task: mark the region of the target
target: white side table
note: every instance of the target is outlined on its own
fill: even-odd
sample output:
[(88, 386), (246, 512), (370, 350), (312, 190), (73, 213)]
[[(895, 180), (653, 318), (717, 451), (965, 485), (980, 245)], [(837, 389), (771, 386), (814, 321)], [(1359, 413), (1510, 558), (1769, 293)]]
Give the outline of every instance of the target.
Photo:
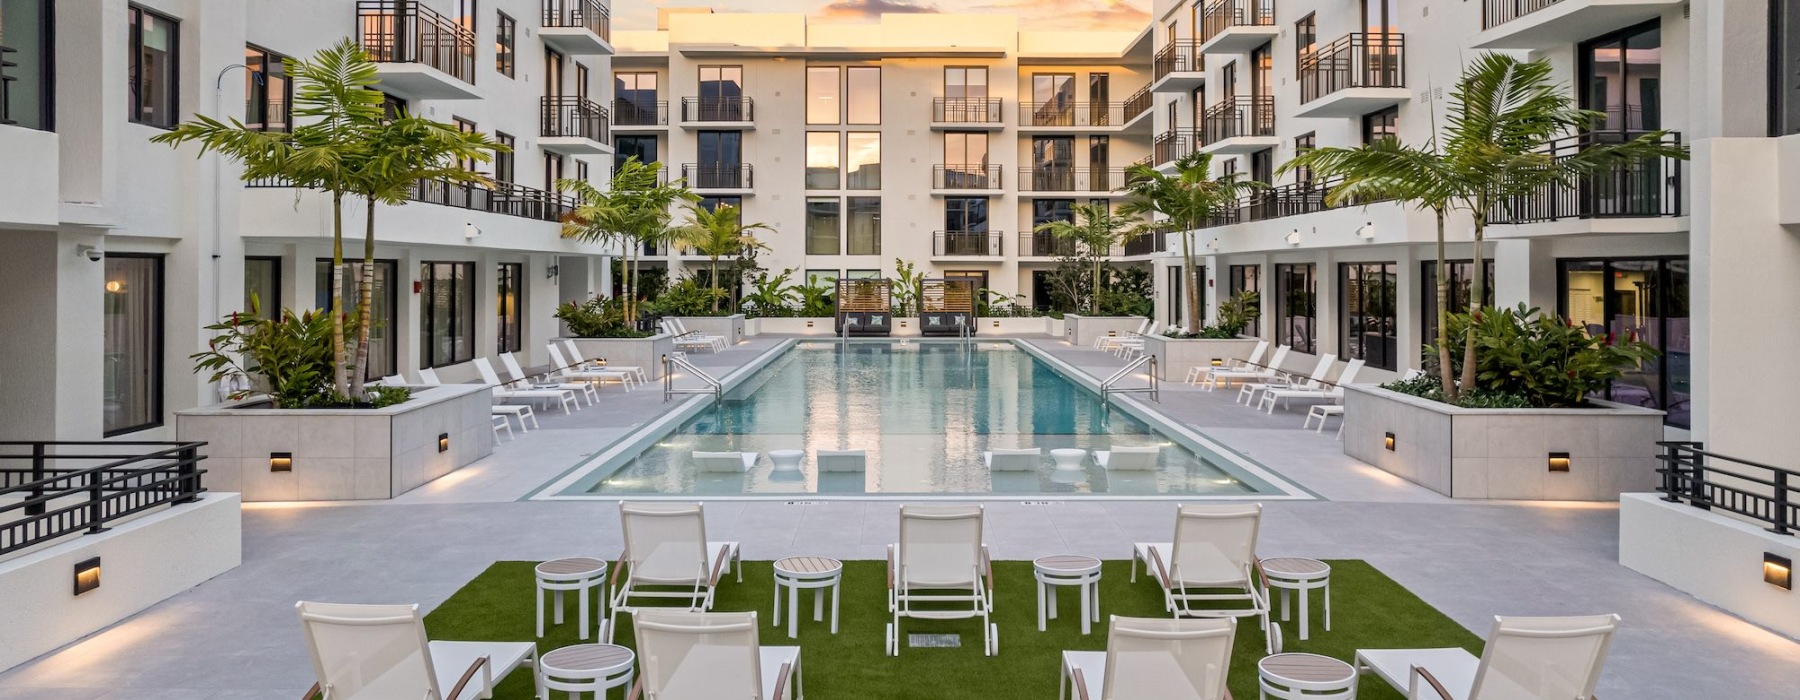
[(768, 453), (775, 471), (799, 471), (806, 452), (800, 450), (770, 450)]
[(581, 693), (592, 693), (594, 700), (604, 700), (609, 689), (617, 687), (629, 687), (634, 679), (634, 653), (625, 647), (608, 644), (578, 644), (557, 649), (543, 655), (538, 662), (546, 691), (567, 691), (571, 700), (578, 700)]
[(1320, 655), (1303, 653), (1280, 653), (1263, 658), (1259, 663), (1259, 696), (1264, 700), (1275, 698), (1282, 700), (1353, 700), (1356, 695), (1359, 678), (1355, 668), (1344, 661)]
[(775, 591), (773, 620), (777, 626), (781, 623), (783, 607), (783, 588), (787, 589), (786, 612), (790, 638), (797, 638), (799, 589), (813, 589), (815, 621), (823, 621), (823, 589), (830, 588), (832, 603), (830, 626), (832, 635), (837, 633), (840, 589), (843, 565), (839, 560), (820, 557), (789, 557), (774, 562)]
[[(605, 599), (601, 591), (608, 568), (607, 561), (586, 557), (570, 557), (543, 562), (536, 567), (536, 631), (539, 638), (544, 637), (544, 598), (547, 593), (554, 595), (554, 624), (562, 624), (564, 619), (563, 592), (575, 591), (579, 600), (579, 639), (588, 639), (589, 619), (605, 618)], [(589, 614), (589, 589), (594, 591), (592, 596), (598, 601), (599, 611), (591, 618)]]
[(1101, 576), (1101, 562), (1096, 558), (1077, 555), (1056, 555), (1034, 559), (1034, 576), (1037, 582), (1038, 606), (1038, 628), (1040, 632), (1046, 631), (1046, 619), (1053, 619), (1057, 616), (1056, 588), (1062, 586), (1078, 586), (1080, 593), (1080, 611), (1082, 635), (1090, 634), (1092, 622), (1099, 622), (1099, 583)]
[(1050, 449), (1050, 454), (1057, 469), (1062, 470), (1078, 470), (1082, 468), (1082, 463), (1086, 458), (1088, 453), (1085, 449), (1067, 448)]
[(1284, 622), (1289, 620), (1289, 606), (1290, 592), (1298, 592), (1300, 613), (1299, 628), (1299, 640), (1307, 640), (1309, 631), (1309, 606), (1310, 590), (1323, 589), (1325, 610), (1324, 631), (1330, 631), (1330, 591), (1329, 586), (1330, 566), (1316, 559), (1292, 557), (1263, 559), (1261, 564), (1270, 588), (1281, 589), (1281, 618)]

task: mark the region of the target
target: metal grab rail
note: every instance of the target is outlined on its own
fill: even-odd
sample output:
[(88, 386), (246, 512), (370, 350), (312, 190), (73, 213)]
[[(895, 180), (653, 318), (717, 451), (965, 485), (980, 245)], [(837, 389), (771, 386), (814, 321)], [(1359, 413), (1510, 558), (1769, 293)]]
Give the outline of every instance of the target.
[[(158, 506), (194, 502), (202, 492), (199, 448), (204, 442), (8, 442), (0, 444), (0, 492), (0, 556), (70, 535), (99, 533), (107, 530), (110, 523)], [(118, 453), (121, 448), (142, 453)], [(28, 447), (26, 454), (12, 451)], [(16, 461), (26, 465), (11, 466)]]
[[(1684, 502), (1704, 510), (1720, 510), (1767, 525), (1766, 529), (1777, 534), (1793, 534), (1800, 529), (1800, 472), (1705, 451), (1703, 442), (1664, 441), (1656, 443), (1664, 450), (1659, 459), (1665, 465), (1655, 471), (1663, 476), (1657, 490), (1667, 502)], [(1729, 463), (1732, 468), (1718, 468), (1717, 462)]]
[[(1148, 393), (1153, 401), (1160, 401), (1160, 393), (1156, 367), (1156, 356), (1147, 354), (1138, 357), (1116, 372), (1101, 383), (1101, 392), (1103, 405), (1112, 393)], [(1147, 387), (1117, 388), (1114, 385), (1126, 378), (1136, 369), (1148, 364), (1149, 380)]]
[[(716, 400), (722, 400), (723, 387), (721, 382), (682, 357), (673, 357), (666, 354), (662, 356), (663, 366), (663, 379), (664, 401), (668, 402), (674, 394), (713, 394)], [(697, 377), (709, 387), (702, 389), (684, 389), (674, 387), (673, 368), (679, 368), (691, 373)]]

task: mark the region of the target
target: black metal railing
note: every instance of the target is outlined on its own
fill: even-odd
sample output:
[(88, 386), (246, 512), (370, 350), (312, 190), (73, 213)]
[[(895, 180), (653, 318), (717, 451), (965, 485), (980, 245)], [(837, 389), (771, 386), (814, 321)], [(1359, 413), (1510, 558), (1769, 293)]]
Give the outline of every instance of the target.
[(1080, 127), (1111, 127), (1122, 126), (1126, 120), (1126, 102), (1072, 102), (1051, 101), (1042, 103), (1020, 105), (1019, 126)]
[(1201, 22), (1200, 43), (1205, 43), (1228, 29), (1243, 26), (1273, 26), (1275, 15), (1275, 0), (1213, 0), (1204, 7)]
[(0, 45), (0, 125), (11, 125), (17, 122), (10, 117), (10, 110), (11, 84), (18, 80), (17, 76), (9, 75), (8, 69), (18, 67), (17, 63), (9, 59), (10, 54), (17, 53), (17, 49)]
[(1070, 257), (1075, 255), (1077, 250), (1076, 242), (1072, 239), (1058, 237), (1049, 233), (1034, 232), (1020, 234), (1018, 238), (1018, 254), (1023, 257)]
[(1300, 60), (1299, 79), (1302, 104), (1347, 88), (1403, 88), (1405, 71), (1404, 35), (1400, 33), (1351, 33), (1322, 47)]
[(1069, 192), (1106, 193), (1122, 188), (1127, 182), (1124, 168), (1056, 167), (1023, 167), (1018, 170), (1017, 188), (1022, 192), (1046, 192), (1065, 193)]
[[(416, 182), (409, 194), (409, 201), (445, 206), (557, 223), (578, 204), (573, 197), (510, 183), (497, 182), (491, 187), (473, 183), (455, 183), (438, 180), (421, 180)], [(291, 188), (294, 184), (282, 178), (265, 178), (246, 181), (246, 188)]]
[(1195, 134), (1171, 130), (1158, 135), (1153, 143), (1152, 159), (1155, 164), (1172, 163), (1187, 155), (1193, 151), (1194, 139)]
[(612, 111), (615, 125), (620, 126), (666, 126), (668, 122), (668, 102), (664, 100), (649, 102), (641, 102), (623, 99), (615, 99)]
[(1174, 227), (1170, 225), (1161, 225), (1131, 237), (1123, 244), (1123, 255), (1128, 256), (1145, 255), (1163, 252), (1168, 250), (1168, 241), (1175, 231)]
[(611, 142), (610, 116), (606, 108), (592, 101), (578, 97), (546, 97), (541, 98), (541, 136), (582, 138), (607, 144)]
[(1004, 100), (997, 98), (946, 98), (940, 97), (933, 100), (931, 121), (935, 123), (952, 124), (990, 125), (1003, 123), (1002, 105)]
[(110, 523), (158, 507), (194, 502), (204, 490), (199, 466), (201, 442), (30, 442), (0, 441), (0, 556), (72, 535), (97, 533), (107, 530)]
[(422, 63), (470, 84), (475, 83), (475, 32), (457, 22), (432, 10), (416, 0), (359, 0), (356, 6), (359, 43), (371, 61), (393, 63)]
[(933, 237), (933, 256), (998, 257), (1002, 255), (1002, 246), (1003, 232), (995, 231), (935, 231)]
[(1558, 4), (1562, 0), (1483, 0), (1482, 29), (1488, 29), (1506, 23), (1523, 16)]
[[(669, 181), (669, 171), (666, 165), (652, 163), (657, 165), (656, 172), (656, 185), (667, 185)], [(615, 160), (613, 171), (615, 180), (625, 161), (621, 160)]]
[(1129, 122), (1148, 111), (1154, 105), (1154, 94), (1150, 91), (1150, 86), (1147, 85), (1131, 95), (1123, 104), (1123, 122)]
[(1273, 96), (1232, 96), (1205, 111), (1200, 131), (1200, 145), (1207, 145), (1235, 137), (1273, 136), (1275, 125)]
[(933, 165), (932, 189), (941, 190), (996, 190), (1003, 187), (1002, 166), (977, 164)]
[[(1488, 215), (1489, 224), (1518, 224), (1566, 219), (1658, 217), (1681, 215), (1681, 161), (1673, 158), (1650, 158), (1580, 176), (1571, 181), (1557, 181), (1539, 186), (1531, 193), (1503, 199), (1495, 203)], [(1544, 151), (1557, 159), (1567, 158), (1592, 145), (1614, 143), (1640, 137), (1642, 133), (1596, 132), (1567, 137), (1551, 142)], [(1671, 132), (1664, 137), (1663, 144), (1680, 146), (1680, 133)]]
[(698, 189), (748, 189), (753, 187), (753, 169), (751, 163), (727, 164), (701, 164), (690, 163), (682, 165), (682, 177), (689, 188)]
[(608, 8), (596, 0), (542, 0), (542, 26), (557, 28), (585, 28), (610, 43), (610, 17)]
[(754, 107), (752, 98), (745, 96), (736, 97), (684, 97), (681, 102), (683, 122), (741, 123), (754, 121)]
[(1173, 73), (1198, 72), (1204, 71), (1203, 55), (1198, 51), (1199, 41), (1190, 40), (1175, 40), (1157, 51), (1153, 60), (1153, 74), (1155, 80), (1159, 80)]
[(1727, 512), (1765, 525), (1768, 530), (1777, 534), (1793, 534), (1800, 529), (1800, 472), (1709, 452), (1704, 449), (1703, 442), (1657, 442), (1663, 450), (1657, 472), (1661, 475), (1657, 489), (1665, 501), (1686, 503), (1700, 509)]

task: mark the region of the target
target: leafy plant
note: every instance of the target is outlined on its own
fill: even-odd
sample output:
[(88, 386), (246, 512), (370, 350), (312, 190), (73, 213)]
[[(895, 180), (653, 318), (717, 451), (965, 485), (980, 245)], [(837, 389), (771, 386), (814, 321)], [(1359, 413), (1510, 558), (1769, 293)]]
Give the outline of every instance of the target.
[[(218, 333), (209, 342), (207, 350), (190, 356), (195, 362), (194, 373), (211, 372), (210, 381), (239, 383), (234, 381), (241, 378), (247, 387), (232, 392), (228, 398), (240, 400), (256, 394), (267, 394), (276, 408), (336, 407), (356, 404), (332, 386), (333, 361), (333, 322), (328, 312), (314, 310), (298, 314), (285, 308), (277, 318), (263, 318), (253, 297), (250, 312), (237, 312), (206, 329)], [(371, 400), (379, 405), (390, 405), (408, 400), (411, 390), (395, 386), (393, 391), (383, 391)]]
[(892, 300), (896, 307), (895, 316), (910, 317), (917, 316), (921, 310), (919, 306), (923, 291), (922, 282), (926, 273), (917, 270), (914, 263), (897, 258), (895, 259), (897, 283), (891, 289)]
[(1244, 290), (1219, 304), (1217, 329), (1228, 334), (1221, 337), (1230, 338), (1240, 335), (1248, 326), (1259, 318), (1261, 309), (1260, 294), (1253, 290)]
[(684, 277), (658, 295), (654, 301), (649, 303), (649, 312), (659, 316), (711, 316), (718, 315), (718, 302), (730, 295), (729, 291), (713, 286), (705, 285), (693, 277)]
[(554, 317), (563, 322), (572, 336), (587, 338), (634, 338), (649, 337), (648, 333), (638, 331), (626, 315), (626, 305), (623, 299), (597, 296), (583, 303), (567, 302), (557, 307)]
[(794, 269), (785, 269), (774, 278), (762, 273), (752, 283), (753, 290), (744, 296), (740, 303), (740, 307), (748, 317), (790, 317), (796, 314), (795, 306), (799, 300), (799, 295), (795, 288), (787, 284), (793, 273)]
[(835, 286), (828, 283), (822, 283), (816, 275), (809, 275), (807, 284), (794, 288), (800, 299), (799, 315), (803, 317), (825, 317), (834, 315), (836, 308), (834, 297)]
[[(578, 206), (563, 218), (562, 236), (570, 239), (619, 243), (623, 246), (627, 260), (623, 268), (623, 287), (628, 290), (641, 289), (637, 283), (639, 261), (644, 245), (666, 243), (674, 230), (670, 225), (672, 207), (680, 203), (700, 201), (698, 197), (680, 180), (664, 184), (658, 166), (642, 162), (635, 155), (619, 165), (613, 176), (610, 189), (602, 191), (583, 179), (561, 179), (556, 186), (574, 195), (579, 202)], [(625, 296), (623, 312), (628, 322), (635, 322), (638, 316), (637, 297), (629, 294)]]
[(367, 386), (366, 397), (372, 408), (383, 408), (402, 403), (410, 399), (411, 391), (410, 387), (392, 386)]
[[(1583, 406), (1588, 395), (1605, 387), (1629, 368), (1654, 359), (1659, 353), (1650, 345), (1632, 337), (1589, 336), (1583, 328), (1574, 326), (1559, 317), (1522, 304), (1515, 309), (1484, 308), (1473, 314), (1451, 314), (1446, 335), (1453, 344), (1473, 343), (1478, 349), (1477, 363), (1472, 372), (1475, 382), (1449, 401), (1463, 406), (1467, 400), (1495, 404), (1522, 401), (1525, 406), (1544, 408)], [(1441, 396), (1442, 383), (1437, 377), (1431, 377)], [(1472, 374), (1461, 367), (1451, 368), (1465, 375)]]
[[(1149, 164), (1136, 164), (1127, 169), (1125, 189), (1131, 196), (1119, 210), (1119, 215), (1128, 217), (1157, 214), (1166, 216), (1167, 222), (1145, 222), (1129, 230), (1129, 236), (1146, 235), (1164, 223), (1172, 224), (1181, 237), (1186, 284), (1187, 309), (1201, 309), (1201, 283), (1196, 253), (1196, 232), (1216, 215), (1236, 206), (1239, 197), (1266, 188), (1267, 184), (1245, 179), (1238, 173), (1226, 173), (1216, 177), (1210, 177), (1212, 154), (1195, 152), (1182, 157), (1174, 163), (1175, 174), (1165, 174)], [(1200, 313), (1190, 313), (1187, 320), (1187, 331), (1198, 332)]]
[(1078, 204), (1071, 208), (1071, 221), (1049, 221), (1036, 226), (1033, 232), (1050, 234), (1058, 239), (1070, 241), (1084, 249), (1092, 259), (1090, 305), (1091, 314), (1102, 315), (1101, 305), (1103, 284), (1102, 265), (1114, 246), (1122, 242), (1132, 223), (1125, 218), (1115, 215), (1106, 203), (1094, 204)]
[(1140, 267), (1105, 267), (1101, 273), (1105, 282), (1100, 290), (1099, 309), (1101, 316), (1151, 316), (1154, 311), (1153, 293), (1154, 286), (1150, 271)]
[[(761, 223), (746, 224), (742, 222), (740, 209), (723, 203), (710, 210), (699, 204), (689, 202), (690, 223), (676, 230), (673, 236), (677, 242), (690, 246), (709, 258), (709, 280), (712, 291), (712, 312), (719, 312), (719, 302), (730, 297), (730, 291), (719, 295), (719, 259), (725, 256), (741, 256), (766, 247), (751, 232), (758, 230), (774, 231), (773, 228)], [(740, 278), (734, 288), (742, 285)]]

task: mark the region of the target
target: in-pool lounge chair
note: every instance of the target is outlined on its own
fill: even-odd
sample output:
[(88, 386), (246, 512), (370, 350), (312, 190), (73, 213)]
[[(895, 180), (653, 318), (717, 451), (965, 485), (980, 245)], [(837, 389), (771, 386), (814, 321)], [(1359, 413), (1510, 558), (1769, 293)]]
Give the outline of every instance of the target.
[(1005, 449), (997, 448), (990, 451), (983, 452), (983, 460), (986, 467), (991, 471), (1035, 471), (1038, 467), (1042, 457), (1042, 448)]
[(503, 366), (516, 385), (530, 386), (539, 389), (559, 389), (575, 392), (577, 397), (585, 397), (590, 407), (598, 402), (598, 393), (593, 383), (580, 381), (564, 381), (560, 378), (549, 378), (541, 383), (533, 383), (512, 352), (500, 353)]
[(993, 575), (987, 548), (981, 541), (984, 517), (981, 505), (903, 505), (900, 510), (899, 542), (888, 547), (888, 603), (892, 619), (886, 630), (886, 653), (897, 656), (906, 639), (901, 622), (905, 618), (952, 620), (980, 618), (982, 629), (984, 654), (991, 656), (998, 653), (997, 625), (990, 622), (993, 605)]
[(1278, 399), (1285, 402), (1293, 399), (1314, 400), (1341, 401), (1344, 391), (1343, 386), (1353, 382), (1365, 363), (1364, 359), (1359, 358), (1350, 361), (1334, 383), (1328, 384), (1319, 380), (1308, 381), (1305, 385), (1266, 389), (1263, 394), (1261, 404), (1264, 411), (1271, 414)]
[(619, 506), (625, 550), (611, 572), (612, 604), (610, 617), (601, 639), (609, 641), (621, 612), (634, 614), (646, 604), (673, 600), (684, 604), (685, 609), (696, 611), (710, 610), (722, 575), (736, 569), (738, 582), (742, 581), (742, 567), (736, 565), (739, 555), (738, 543), (708, 541), (701, 503), (621, 502)]
[(759, 646), (756, 612), (720, 612), (714, 613), (644, 609), (633, 619), (640, 673), (628, 697), (656, 700), (790, 700), (802, 697), (799, 646)]
[[(1135, 583), (1140, 562), (1163, 591), (1166, 609), (1176, 617), (1257, 617), (1260, 629), (1269, 629), (1267, 586), (1261, 586), (1260, 562), (1255, 553), (1261, 508), (1260, 504), (1203, 505), (1179, 504), (1173, 543), (1135, 543), (1131, 580)], [(1268, 639), (1268, 652), (1273, 653), (1273, 638)]]
[(536, 671), (536, 645), (531, 642), (473, 642), (429, 641), (417, 605), (369, 605), (302, 602), (296, 604), (317, 681), (302, 698), (306, 700), (321, 696), (326, 700), (461, 700), (492, 697), (494, 682), (522, 666), (532, 669), (537, 697), (546, 697), (543, 679)]
[(1357, 650), (1355, 664), (1361, 673), (1375, 675), (1407, 695), (1408, 700), (1595, 700), (1595, 688), (1620, 617), (1612, 614), (1563, 617), (1498, 617), (1480, 659), (1462, 648), (1373, 650)]
[(1245, 382), (1260, 381), (1272, 379), (1280, 374), (1280, 369), (1291, 347), (1284, 345), (1278, 345), (1273, 356), (1265, 366), (1251, 365), (1244, 369), (1234, 370), (1214, 371), (1208, 374), (1205, 385), (1209, 391), (1218, 387), (1221, 383), (1228, 384), (1234, 380)]
[(758, 452), (712, 452), (696, 451), (691, 453), (691, 461), (699, 472), (723, 473), (744, 472), (753, 469), (760, 455)]
[(1210, 382), (1210, 374), (1215, 371), (1225, 371), (1242, 370), (1254, 367), (1256, 363), (1262, 360), (1270, 345), (1269, 341), (1260, 339), (1247, 357), (1239, 359), (1235, 358), (1226, 360), (1224, 364), (1217, 367), (1206, 365), (1198, 365), (1191, 368), (1184, 379), (1187, 384), (1193, 385), (1203, 380)]
[(1108, 450), (1094, 452), (1094, 458), (1097, 465), (1110, 471), (1145, 470), (1153, 470), (1157, 468), (1161, 448), (1156, 446), (1129, 447), (1115, 446)]
[(1177, 619), (1111, 617), (1106, 651), (1064, 651), (1058, 700), (1231, 700), (1226, 685), (1237, 622), (1233, 619)]
[(865, 450), (817, 450), (815, 454), (814, 462), (819, 472), (865, 472), (867, 459)]
[(504, 400), (516, 399), (558, 401), (565, 414), (579, 408), (574, 391), (552, 388), (541, 389), (535, 388), (515, 388), (508, 382), (501, 381), (488, 358), (480, 357), (474, 359), (474, 364), (484, 384), (495, 387), (497, 396)]

